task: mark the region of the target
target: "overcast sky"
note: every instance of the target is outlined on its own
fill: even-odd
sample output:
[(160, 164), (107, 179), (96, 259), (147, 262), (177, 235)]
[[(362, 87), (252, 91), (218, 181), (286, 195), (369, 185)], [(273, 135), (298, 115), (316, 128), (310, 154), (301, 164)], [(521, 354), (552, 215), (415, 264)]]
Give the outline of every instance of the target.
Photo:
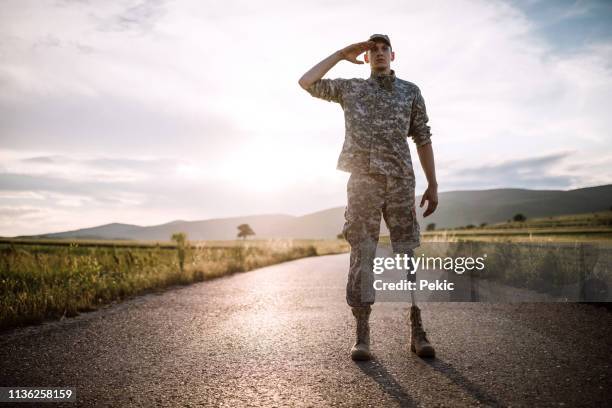
[[(210, 1), (15, 1), (0, 2), (0, 235), (9, 236), (61, 231), (115, 222), (152, 225), (179, 219), (192, 220), (264, 213), (303, 214), (345, 204), (348, 174), (334, 169), (344, 136), (344, 120), (340, 105), (311, 97), (296, 82), (306, 70), (339, 48), (366, 39), (372, 33), (388, 33), (397, 57), (391, 65), (398, 77), (416, 83), (422, 90), (429, 116), (440, 191), (510, 187), (538, 189), (570, 189), (611, 183), (612, 17), (612, 3), (572, 1), (384, 1)], [(325, 77), (369, 77), (369, 66), (342, 61)], [(426, 188), (414, 142), (409, 139), (417, 180), (417, 195)]]

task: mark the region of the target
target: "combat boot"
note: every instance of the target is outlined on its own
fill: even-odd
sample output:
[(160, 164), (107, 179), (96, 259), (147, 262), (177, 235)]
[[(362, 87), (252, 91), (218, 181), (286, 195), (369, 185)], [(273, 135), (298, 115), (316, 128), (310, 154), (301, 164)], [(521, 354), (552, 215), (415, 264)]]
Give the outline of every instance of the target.
[(371, 310), (371, 306), (365, 307), (352, 307), (352, 312), (356, 319), (356, 329), (357, 339), (351, 350), (351, 359), (358, 361), (364, 361), (372, 359), (372, 355), (369, 348), (370, 343), (369, 317)]
[(435, 351), (433, 346), (432, 346), (427, 338), (426, 333), (423, 329), (420, 311), (418, 307), (413, 305), (410, 310), (411, 330), (411, 351), (416, 353), (420, 357), (435, 357)]

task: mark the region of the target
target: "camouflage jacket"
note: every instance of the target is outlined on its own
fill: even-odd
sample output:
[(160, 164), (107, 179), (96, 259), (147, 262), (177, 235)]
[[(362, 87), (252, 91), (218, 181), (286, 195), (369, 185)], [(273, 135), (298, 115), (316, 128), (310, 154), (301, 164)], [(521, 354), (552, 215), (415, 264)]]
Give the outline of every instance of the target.
[(342, 150), (337, 163), (337, 169), (348, 172), (382, 174), (415, 179), (407, 137), (412, 137), (415, 144), (420, 147), (432, 141), (424, 100), (419, 89), (414, 83), (397, 78), (393, 69), (390, 74), (372, 73), (368, 79), (352, 78), (321, 79), (313, 83), (307, 90), (312, 96), (340, 104), (344, 112), (345, 122), (345, 138)]

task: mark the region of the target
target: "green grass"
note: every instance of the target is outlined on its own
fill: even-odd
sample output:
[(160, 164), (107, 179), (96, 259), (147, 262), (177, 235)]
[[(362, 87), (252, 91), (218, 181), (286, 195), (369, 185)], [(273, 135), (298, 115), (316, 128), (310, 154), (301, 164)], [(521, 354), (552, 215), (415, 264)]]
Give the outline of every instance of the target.
[(153, 243), (121, 241), (109, 242), (66, 241), (4, 240), (0, 243), (0, 329), (34, 323), (64, 316), (76, 316), (79, 312), (94, 310), (101, 305), (136, 295), (176, 285), (183, 285), (304, 257), (344, 252), (348, 250), (348, 244), (341, 240), (258, 240), (211, 242), (207, 241), (193, 243), (183, 249), (183, 261), (181, 266), (181, 248), (171, 243)]
[(602, 212), (585, 213), (527, 219), (525, 222), (509, 222), (493, 224), (485, 226), (485, 229), (524, 228), (590, 228), (594, 229), (603, 228), (612, 228), (612, 211), (600, 211)]
[(529, 289), (558, 296), (566, 291), (569, 296), (575, 296), (589, 285), (603, 283), (603, 292), (588, 291), (582, 294), (584, 300), (592, 300), (607, 297), (607, 287), (612, 287), (612, 269), (610, 253), (612, 249), (609, 245), (598, 243), (576, 242), (572, 243), (546, 242), (491, 242), (463, 241), (452, 245), (431, 243), (426, 243), (419, 248), (419, 253), (424, 253), (428, 256), (449, 256), (454, 258), (469, 256), (482, 256), (486, 254), (485, 268), (481, 271), (471, 270), (468, 275), (479, 279), (489, 280), (515, 287)]
[(423, 241), (438, 241), (451, 242), (463, 240), (468, 241), (495, 241), (518, 242), (589, 242), (612, 243), (612, 211), (529, 219), (524, 222), (509, 222), (493, 224), (482, 227), (442, 229), (433, 231), (422, 231)]

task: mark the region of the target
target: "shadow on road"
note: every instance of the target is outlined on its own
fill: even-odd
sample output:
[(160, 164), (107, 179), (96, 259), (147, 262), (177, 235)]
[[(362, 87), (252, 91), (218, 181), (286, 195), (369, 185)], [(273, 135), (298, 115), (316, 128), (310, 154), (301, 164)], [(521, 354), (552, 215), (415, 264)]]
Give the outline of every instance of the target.
[(438, 372), (444, 375), (467, 392), (471, 397), (488, 406), (499, 407), (505, 406), (503, 404), (493, 397), (489, 395), (465, 377), (450, 364), (436, 358), (434, 359), (421, 360), (423, 363), (428, 365)]
[(395, 379), (380, 363), (375, 360), (364, 362), (357, 362), (358, 367), (367, 375), (377, 382), (385, 392), (394, 398), (400, 403), (400, 407), (404, 407), (409, 408), (418, 406), (418, 404), (405, 392), (401, 386)]

